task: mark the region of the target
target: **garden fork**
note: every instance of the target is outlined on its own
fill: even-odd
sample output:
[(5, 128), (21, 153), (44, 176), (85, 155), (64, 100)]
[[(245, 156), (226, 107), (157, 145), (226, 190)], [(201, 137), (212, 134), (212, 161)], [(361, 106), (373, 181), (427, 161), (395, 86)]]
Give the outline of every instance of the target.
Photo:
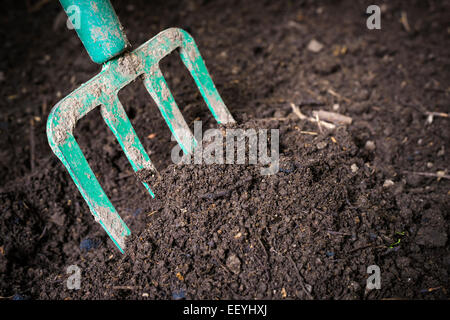
[[(67, 169), (89, 207), (96, 221), (100, 223), (119, 250), (124, 253), (126, 236), (130, 235), (130, 230), (119, 215), (97, 180), (74, 137), (73, 131), (77, 121), (99, 105), (102, 117), (117, 139), (135, 172), (142, 170), (156, 170), (135, 132), (125, 111), (118, 98), (118, 91), (138, 77), (142, 77), (144, 85), (157, 105), (162, 115), (176, 140), (185, 154), (192, 153), (197, 143), (182, 115), (171, 93), (159, 67), (159, 61), (178, 47), (182, 60), (194, 79), (209, 109), (219, 124), (233, 123), (234, 119), (223, 102), (208, 72), (204, 62), (192, 37), (182, 29), (172, 28), (163, 31), (131, 52), (127, 51), (129, 44), (116, 14), (109, 0), (60, 0), (63, 7), (83, 44), (93, 61), (103, 65), (101, 72), (60, 101), (53, 108), (47, 120), (47, 136), (51, 148)], [(143, 182), (151, 196), (155, 197), (149, 185)]]

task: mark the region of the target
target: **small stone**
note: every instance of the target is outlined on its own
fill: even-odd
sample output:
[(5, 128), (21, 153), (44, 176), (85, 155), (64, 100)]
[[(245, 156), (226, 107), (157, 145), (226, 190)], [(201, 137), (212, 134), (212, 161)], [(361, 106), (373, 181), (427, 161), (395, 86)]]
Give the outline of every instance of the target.
[(327, 145), (327, 143), (323, 141), (320, 142), (316, 144), (318, 145), (316, 145), (319, 150), (324, 149)]
[(332, 107), (334, 111), (336, 111), (340, 108), (339, 104), (333, 104), (333, 107)]
[(426, 168), (432, 168), (434, 164), (431, 162), (427, 162), (426, 166), (428, 167)]
[(230, 254), (227, 259), (226, 261), (226, 265), (233, 273), (237, 274), (240, 272), (241, 264), (241, 263), (238, 257), (234, 254)]
[(365, 149), (369, 150), (370, 151), (374, 151), (376, 148), (376, 146), (374, 142), (370, 140), (368, 140), (365, 145)]
[(321, 43), (314, 39), (312, 39), (309, 43), (307, 47), (308, 50), (312, 52), (316, 53), (320, 52), (323, 48), (324, 47)]
[(351, 170), (353, 173), (357, 172), (359, 168), (358, 167), (356, 164), (352, 164), (351, 166)]
[(143, 292), (142, 297), (149, 297), (149, 294), (148, 293), (144, 293)]
[(394, 185), (394, 182), (392, 180), (388, 179), (384, 181), (383, 186), (384, 187), (389, 187)]

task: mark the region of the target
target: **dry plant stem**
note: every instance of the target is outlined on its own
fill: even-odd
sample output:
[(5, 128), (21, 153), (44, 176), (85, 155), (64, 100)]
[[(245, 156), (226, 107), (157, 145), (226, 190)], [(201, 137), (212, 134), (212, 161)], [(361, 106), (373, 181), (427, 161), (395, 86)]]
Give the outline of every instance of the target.
[(314, 135), (318, 135), (318, 133), (317, 132), (305, 131), (301, 131), (299, 132), (303, 134)]
[(449, 114), (448, 113), (438, 112), (431, 112), (427, 111), (426, 114), (429, 115), (433, 116), (442, 117), (448, 118), (449, 116)]
[(315, 119), (317, 123), (320, 133), (323, 133), (322, 126), (321, 128), (321, 123), (318, 115), (316, 113), (315, 118)]
[(333, 90), (332, 89), (328, 89), (327, 92), (336, 97), (350, 103), (351, 101), (351, 100), (347, 98), (342, 96)]
[(324, 110), (320, 110), (318, 111), (313, 111), (313, 115), (316, 116), (325, 121), (331, 122), (335, 124), (351, 125), (353, 119), (352, 118), (338, 113), (325, 111)]
[(434, 173), (422, 172), (404, 171), (402, 172), (412, 174), (423, 176), (430, 177), (442, 178), (446, 179), (450, 179), (450, 175), (442, 175)]
[(137, 287), (131, 286), (114, 286), (113, 289), (116, 290), (133, 290)]
[(302, 120), (306, 120), (315, 123), (317, 123), (329, 130), (333, 130), (337, 127), (334, 124), (320, 120), (318, 121), (312, 117), (308, 117), (302, 113), (301, 112), (299, 108), (292, 103), (290, 105), (294, 114), (297, 115), (298, 118)]
[(293, 266), (295, 271), (296, 271), (297, 275), (297, 277), (303, 290), (308, 297), (310, 299), (314, 299), (314, 298), (310, 293), (306, 287), (304, 283), (304, 280), (301, 274), (292, 258), (288, 255), (287, 258)]
[(411, 28), (410, 28), (406, 12), (402, 11), (401, 14), (401, 20), (400, 18), (401, 23), (406, 31), (409, 32), (411, 31)]

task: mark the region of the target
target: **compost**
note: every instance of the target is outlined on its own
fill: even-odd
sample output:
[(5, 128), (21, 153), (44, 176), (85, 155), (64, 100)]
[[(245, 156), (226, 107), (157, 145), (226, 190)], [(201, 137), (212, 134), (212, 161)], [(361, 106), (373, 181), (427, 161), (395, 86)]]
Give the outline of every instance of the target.
[[(52, 106), (100, 70), (91, 62), (74, 32), (68, 32), (57, 1), (38, 7), (26, 7), (26, 2), (8, 1), (0, 18), (3, 49), (0, 54), (1, 109), (0, 122), (0, 298), (4, 299), (448, 299), (450, 256), (448, 244), (449, 183), (448, 170), (450, 141), (448, 123), (450, 85), (448, 33), (450, 8), (448, 2), (422, 1), (387, 1), (382, 7), (382, 30), (368, 30), (366, 24), (367, 1), (215, 1), (151, 1), (113, 2), (134, 48), (168, 27), (181, 27), (192, 34), (220, 93), (240, 128), (279, 129), (280, 153), (279, 171), (271, 175), (261, 175), (261, 164), (174, 165), (170, 156), (175, 143), (157, 108), (139, 79), (118, 94), (143, 144), (159, 172), (156, 176), (136, 176), (97, 108), (76, 124), (75, 135), (91, 166), (116, 209), (133, 232), (122, 255), (94, 219), (68, 173), (49, 148), (44, 125)], [(160, 66), (189, 125), (201, 119), (204, 130), (218, 127), (176, 52), (163, 60)], [(352, 123), (329, 129), (307, 119), (300, 119), (293, 105), (309, 118), (319, 109), (351, 117)], [(367, 290), (368, 266), (377, 265), (381, 271), (381, 289)], [(68, 267), (73, 264), (81, 270), (81, 289), (68, 290)], [(140, 182), (147, 179), (157, 196), (153, 200)]]

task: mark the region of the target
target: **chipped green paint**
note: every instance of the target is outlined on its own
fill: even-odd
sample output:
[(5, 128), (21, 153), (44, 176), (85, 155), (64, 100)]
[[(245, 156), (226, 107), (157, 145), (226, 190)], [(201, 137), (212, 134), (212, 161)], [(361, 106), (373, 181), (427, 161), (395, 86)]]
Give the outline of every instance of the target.
[(105, 62), (116, 56), (125, 50), (128, 45), (128, 41), (123, 31), (118, 18), (109, 0), (59, 0), (67, 14), (74, 19), (79, 19), (79, 28), (75, 28), (76, 31), (83, 44), (93, 61), (100, 64)]
[[(67, 169), (94, 216), (95, 220), (99, 222), (122, 253), (125, 248), (125, 238), (130, 234), (130, 230), (123, 221), (108, 198), (91, 169), (73, 135), (76, 122), (96, 107), (100, 107), (102, 116), (123, 149), (134, 171), (146, 170), (155, 171), (154, 166), (136, 134), (126, 113), (117, 96), (119, 90), (140, 76), (144, 78), (144, 85), (158, 106), (161, 113), (184, 153), (193, 153), (196, 142), (175, 101), (159, 68), (159, 61), (178, 47), (181, 58), (194, 79), (208, 107), (218, 122), (222, 124), (235, 122), (217, 91), (194, 41), (188, 33), (178, 28), (170, 28), (160, 33), (132, 52), (124, 54), (105, 63), (101, 72), (56, 104), (49, 115), (47, 122), (47, 136), (51, 148)], [(148, 184), (142, 183), (151, 196), (156, 197)], [(90, 3), (103, 3), (106, 1), (86, 1)]]

